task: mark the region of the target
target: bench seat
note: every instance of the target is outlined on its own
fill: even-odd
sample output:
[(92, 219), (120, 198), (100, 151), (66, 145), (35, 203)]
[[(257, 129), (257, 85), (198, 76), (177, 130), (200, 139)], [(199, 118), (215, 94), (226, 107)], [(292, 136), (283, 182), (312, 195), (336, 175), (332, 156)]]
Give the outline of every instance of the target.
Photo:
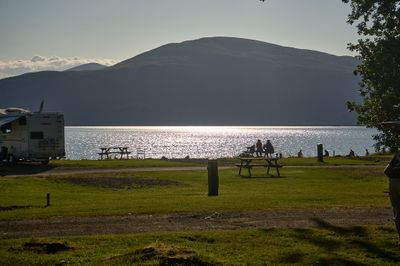
[(235, 164), (235, 166), (244, 168), (261, 167), (276, 167), (281, 168), (284, 166), (280, 164), (268, 164), (270, 165), (266, 164), (246, 164), (248, 165), (244, 164), (244, 165), (239, 164)]
[(100, 155), (115, 154), (129, 154), (132, 152), (120, 152), (114, 151), (116, 152), (111, 152), (97, 153)]

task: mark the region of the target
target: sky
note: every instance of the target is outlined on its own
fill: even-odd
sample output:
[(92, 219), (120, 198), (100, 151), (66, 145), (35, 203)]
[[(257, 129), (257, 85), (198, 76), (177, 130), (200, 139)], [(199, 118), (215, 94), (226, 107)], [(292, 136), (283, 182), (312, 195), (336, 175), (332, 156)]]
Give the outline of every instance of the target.
[(204, 37), (225, 36), (253, 39), (285, 46), (322, 51), (336, 55), (353, 55), (347, 48), (347, 44), (358, 40), (355, 27), (345, 23), (351, 8), (340, 0), (267, 0), (263, 1), (255, 0), (97, 0), (0, 0), (0, 79), (27, 72), (43, 70), (63, 70), (78, 65), (90, 62), (111, 65), (168, 43), (175, 43)]

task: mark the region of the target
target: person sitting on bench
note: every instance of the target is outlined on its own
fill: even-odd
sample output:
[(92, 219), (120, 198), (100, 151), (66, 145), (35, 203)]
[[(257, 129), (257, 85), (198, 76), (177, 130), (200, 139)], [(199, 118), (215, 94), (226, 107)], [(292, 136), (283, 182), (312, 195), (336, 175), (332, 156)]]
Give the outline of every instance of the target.
[(272, 154), (274, 154), (274, 148), (271, 143), (270, 140), (267, 140), (266, 145), (265, 143), (263, 147), (264, 149), (265, 155), (268, 157), (272, 157)]
[(260, 140), (258, 138), (256, 145), (256, 156), (262, 156), (263, 150), (263, 146)]

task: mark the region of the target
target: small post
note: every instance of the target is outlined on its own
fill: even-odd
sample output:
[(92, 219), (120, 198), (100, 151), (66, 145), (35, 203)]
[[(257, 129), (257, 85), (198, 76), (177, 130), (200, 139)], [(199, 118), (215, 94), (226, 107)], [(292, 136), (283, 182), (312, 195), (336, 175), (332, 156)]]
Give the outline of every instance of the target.
[(47, 202), (46, 207), (50, 206), (50, 193), (47, 193), (46, 197), (47, 195)]
[(219, 179), (218, 174), (218, 165), (217, 160), (209, 160), (208, 163), (208, 196), (218, 196)]
[(323, 162), (323, 145), (321, 144), (317, 144), (317, 150), (318, 158), (318, 162)]

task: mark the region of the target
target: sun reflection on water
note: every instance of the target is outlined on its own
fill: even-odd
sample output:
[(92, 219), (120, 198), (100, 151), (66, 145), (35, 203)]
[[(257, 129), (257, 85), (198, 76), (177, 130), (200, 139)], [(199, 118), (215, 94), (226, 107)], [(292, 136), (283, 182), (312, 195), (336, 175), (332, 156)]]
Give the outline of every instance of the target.
[(211, 158), (236, 156), (247, 147), (254, 144), (259, 138), (263, 143), (269, 138), (272, 142), (276, 151), (281, 153), (285, 156), (294, 156), (301, 148), (305, 156), (315, 156), (317, 143), (323, 143), (324, 149), (337, 154), (347, 154), (350, 148), (362, 155), (366, 149), (372, 150), (372, 140), (371, 135), (377, 133), (372, 129), (367, 129), (363, 127), (307, 127), (301, 126), (297, 127), (289, 126), (282, 127), (234, 126), (145, 126), (123, 127), (104, 126), (100, 127), (66, 127), (66, 151), (68, 159), (79, 159), (83, 158), (98, 159), (97, 153), (100, 147), (122, 146), (128, 147), (134, 156), (137, 149), (144, 149), (148, 157), (157, 158), (164, 156), (168, 158), (182, 158), (188, 156), (192, 158)]

